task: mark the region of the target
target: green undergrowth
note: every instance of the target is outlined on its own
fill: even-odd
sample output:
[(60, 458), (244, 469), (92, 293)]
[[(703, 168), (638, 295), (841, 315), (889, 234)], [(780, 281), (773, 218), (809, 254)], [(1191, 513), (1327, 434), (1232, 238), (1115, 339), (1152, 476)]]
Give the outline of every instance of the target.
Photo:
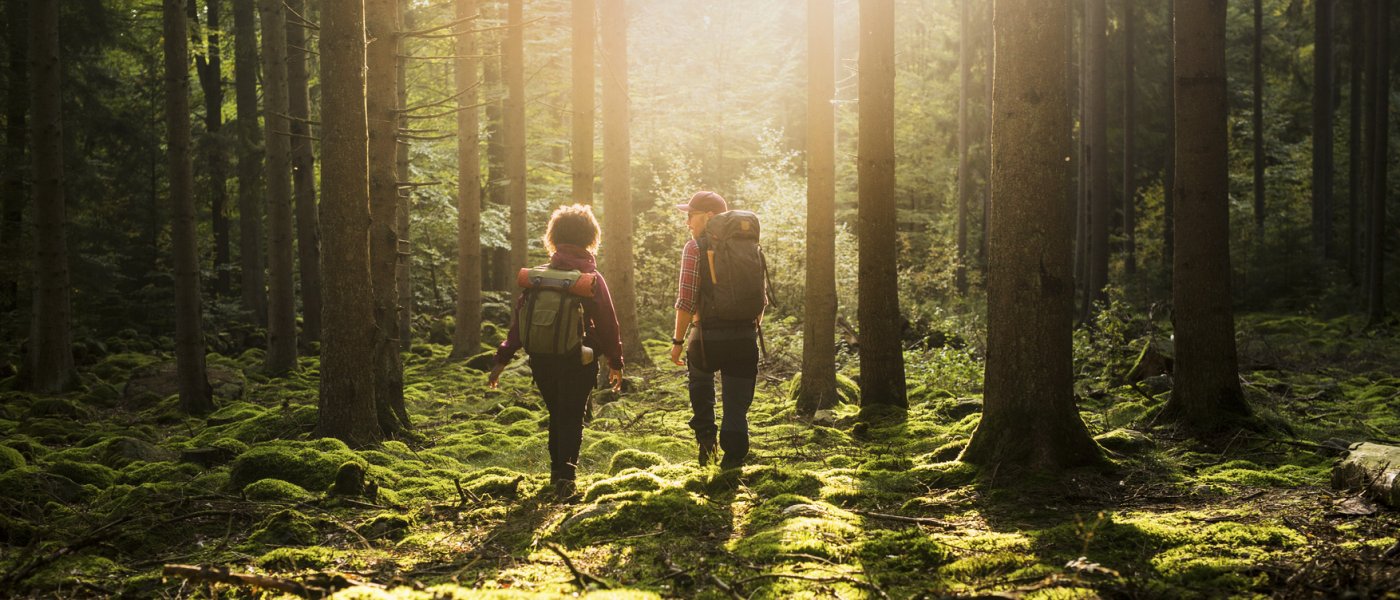
[[(340, 591), (339, 598), (535, 598), (579, 593), (583, 598), (719, 597), (901, 597), (1011, 593), (1047, 598), (1093, 596), (1181, 597), (1270, 595), (1284, 589), (1290, 569), (1310, 561), (1323, 541), (1363, 557), (1394, 544), (1395, 513), (1346, 519), (1330, 511), (1335, 495), (1326, 488), (1333, 458), (1318, 445), (1399, 438), (1400, 343), (1361, 331), (1356, 321), (1255, 314), (1240, 318), (1242, 381), (1256, 415), (1277, 425), (1201, 441), (1155, 419), (1171, 390), (1162, 377), (1127, 383), (1126, 372), (1163, 325), (1122, 316), (1121, 305), (1075, 338), (1081, 417), (1111, 459), (1109, 469), (1056, 475), (977, 468), (956, 460), (981, 420), (981, 354), (975, 343), (908, 349), (909, 409), (902, 413), (860, 415), (856, 361), (842, 364), (842, 402), (814, 422), (801, 420), (793, 408), (795, 373), (769, 370), (749, 415), (754, 453), (742, 470), (698, 467), (683, 374), (670, 367), (633, 375), (624, 394), (595, 393), (579, 459), (579, 502), (558, 505), (549, 477), (548, 418), (522, 360), (507, 369), (498, 390), (487, 390), (483, 373), (447, 360), (448, 347), (428, 344), (404, 354), (406, 399), (415, 427), (411, 437), (361, 449), (311, 435), (316, 422), (317, 360), (304, 357), (296, 374), (274, 379), (261, 373), (261, 350), (209, 359), (226, 374), (216, 413), (186, 418), (160, 376), (169, 356), (131, 351), (108, 356), (82, 371), (83, 389), (58, 397), (6, 392), (0, 413), (0, 578), (22, 594), (169, 595), (188, 584), (159, 577), (161, 563), (217, 565), (284, 579), (338, 571), (377, 585)], [(225, 586), (186, 586), (187, 596), (226, 595)], [(657, 364), (664, 364), (665, 344), (652, 344)]]

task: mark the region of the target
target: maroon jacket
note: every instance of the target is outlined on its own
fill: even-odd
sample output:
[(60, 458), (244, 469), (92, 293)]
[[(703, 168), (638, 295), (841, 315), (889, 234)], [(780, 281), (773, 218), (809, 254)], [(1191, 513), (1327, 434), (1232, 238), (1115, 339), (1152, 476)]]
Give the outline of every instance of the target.
[[(593, 298), (583, 298), (585, 325), (583, 343), (607, 358), (610, 367), (619, 370), (623, 368), (622, 347), (617, 319), (607, 285), (601, 273), (597, 273), (594, 256), (586, 249), (574, 245), (560, 244), (551, 258), (550, 268), (564, 270), (574, 270), (596, 274)], [(525, 297), (523, 291), (517, 299), (515, 310), (516, 316), (513, 320), (507, 337), (498, 348), (495, 361), (502, 364), (509, 362), (523, 345), (519, 336), (518, 314), (524, 303)]]

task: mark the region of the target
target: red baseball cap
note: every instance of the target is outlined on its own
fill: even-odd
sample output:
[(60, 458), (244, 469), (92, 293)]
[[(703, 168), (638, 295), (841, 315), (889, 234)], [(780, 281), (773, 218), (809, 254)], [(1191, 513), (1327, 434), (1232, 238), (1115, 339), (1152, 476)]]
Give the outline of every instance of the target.
[(707, 212), (722, 213), (728, 211), (727, 203), (724, 198), (715, 192), (707, 191), (702, 191), (694, 193), (687, 203), (678, 204), (674, 207), (683, 212)]

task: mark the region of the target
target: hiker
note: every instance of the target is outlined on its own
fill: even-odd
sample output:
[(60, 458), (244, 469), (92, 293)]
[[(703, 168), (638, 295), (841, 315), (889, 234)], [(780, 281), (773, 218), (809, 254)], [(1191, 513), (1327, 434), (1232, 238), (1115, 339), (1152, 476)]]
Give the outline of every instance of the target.
[(686, 224), (691, 236), (682, 251), (676, 311), (670, 358), (675, 365), (688, 367), (688, 387), (693, 416), (689, 423), (698, 441), (700, 466), (708, 465), (717, 457), (715, 417), (715, 372), (721, 375), (723, 416), (718, 431), (718, 446), (724, 453), (719, 465), (726, 469), (742, 467), (749, 451), (747, 414), (754, 395), (759, 358), (758, 331), (766, 301), (765, 270), (757, 244), (758, 222), (753, 212), (729, 211), (726, 201), (717, 193), (702, 190), (675, 207), (686, 214)]
[(623, 355), (618, 323), (607, 284), (596, 268), (594, 253), (599, 245), (599, 225), (589, 206), (577, 204), (557, 208), (551, 216), (543, 241), (552, 258), (546, 266), (520, 270), (518, 281), (523, 289), (518, 299), (508, 336), (499, 346), (487, 386), (497, 389), (499, 377), (518, 349), (525, 348), (529, 357), (532, 375), (549, 414), (549, 449), (551, 461), (551, 478), (557, 500), (568, 503), (577, 500), (576, 475), (586, 403), (598, 375), (597, 353), (607, 358), (611, 388), (619, 391), (623, 375)]

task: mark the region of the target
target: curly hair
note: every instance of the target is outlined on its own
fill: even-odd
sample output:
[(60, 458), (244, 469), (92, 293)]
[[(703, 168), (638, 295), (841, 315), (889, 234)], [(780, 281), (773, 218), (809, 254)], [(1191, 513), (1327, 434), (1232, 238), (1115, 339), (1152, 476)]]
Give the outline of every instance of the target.
[(549, 221), (543, 240), (545, 248), (551, 255), (555, 253), (557, 245), (566, 244), (574, 245), (587, 249), (590, 253), (598, 250), (600, 228), (590, 206), (581, 204), (561, 206), (554, 211)]

